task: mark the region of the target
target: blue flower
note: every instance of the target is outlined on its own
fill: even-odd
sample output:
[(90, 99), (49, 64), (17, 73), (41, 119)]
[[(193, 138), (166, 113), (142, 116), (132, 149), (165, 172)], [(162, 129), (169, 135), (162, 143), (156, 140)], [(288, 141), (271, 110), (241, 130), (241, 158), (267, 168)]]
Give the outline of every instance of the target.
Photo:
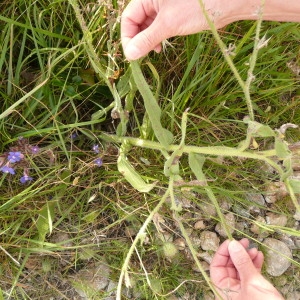
[(100, 152), (99, 145), (94, 145), (92, 149), (96, 154), (99, 154)]
[(31, 146), (31, 148), (30, 149), (33, 154), (37, 154), (40, 150), (41, 149), (37, 146)]
[(4, 166), (0, 168), (0, 172), (1, 171), (4, 173), (9, 173), (13, 175), (15, 174), (15, 170), (12, 168), (8, 166)]
[(21, 177), (20, 180), (21, 183), (24, 184), (29, 181), (32, 181), (34, 179), (28, 175), (25, 175)]
[(74, 132), (70, 135), (70, 139), (74, 140), (74, 139), (78, 138), (78, 134), (75, 132)]
[(98, 165), (96, 166), (101, 167), (103, 164), (103, 162), (101, 158), (96, 158), (98, 159), (94, 160), (95, 165)]
[(9, 152), (8, 157), (9, 162), (13, 163), (18, 162), (23, 158), (23, 156), (21, 152)]

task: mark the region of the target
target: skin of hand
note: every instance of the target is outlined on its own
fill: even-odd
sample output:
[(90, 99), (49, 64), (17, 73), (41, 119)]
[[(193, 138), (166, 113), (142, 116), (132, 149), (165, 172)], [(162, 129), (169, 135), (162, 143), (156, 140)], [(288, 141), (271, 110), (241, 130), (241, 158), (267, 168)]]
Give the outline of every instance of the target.
[[(131, 0), (122, 14), (121, 21), (121, 38), (125, 56), (129, 60), (135, 60), (145, 55), (152, 50), (159, 52), (161, 51), (161, 42), (166, 39), (175, 36), (191, 34), (210, 29), (204, 16), (198, 0)], [(266, 0), (263, 10), (261, 7), (261, 0), (232, 0), (228, 1), (220, 0), (202, 0), (209, 17), (213, 22), (217, 29), (235, 21), (242, 20), (254, 20), (258, 19), (263, 11), (262, 16), (263, 20), (286, 21), (291, 21), (295, 22), (300, 21), (300, 0)]]
[(248, 239), (243, 239), (238, 242), (234, 240), (232, 241), (227, 240), (221, 244), (214, 257), (210, 266), (210, 275), (212, 283), (216, 286), (218, 292), (222, 298), (217, 297), (216, 299), (247, 300), (258, 300), (262, 299), (267, 300), (282, 300), (284, 299), (271, 283), (266, 280), (261, 274), (261, 269), (264, 258), (263, 253), (255, 248), (247, 249), (249, 247), (249, 243)]
[[(166, 39), (178, 35), (186, 35), (196, 33), (200, 31), (210, 29), (202, 13), (198, 0), (132, 0), (123, 12), (121, 22), (121, 35), (122, 43), (125, 55), (129, 60), (133, 60), (142, 57), (152, 50), (160, 53), (161, 47), (161, 42)], [(206, 9), (209, 11), (216, 7), (218, 1), (214, 0), (207, 1)]]

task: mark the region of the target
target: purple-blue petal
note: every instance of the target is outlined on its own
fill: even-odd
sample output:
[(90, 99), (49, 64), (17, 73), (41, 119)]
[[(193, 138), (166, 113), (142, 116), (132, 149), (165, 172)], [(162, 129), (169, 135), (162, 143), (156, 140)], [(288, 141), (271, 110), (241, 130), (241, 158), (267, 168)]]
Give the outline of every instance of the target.
[(15, 174), (15, 170), (13, 168), (6, 166), (4, 166), (0, 168), (0, 172), (1, 171), (4, 173), (9, 173), (13, 175)]
[(103, 164), (103, 162), (101, 158), (96, 158), (98, 159), (94, 160), (95, 165), (99, 166), (100, 168)]
[(37, 146), (31, 146), (31, 149), (30, 149), (33, 154), (37, 154), (40, 150), (41, 149)]
[(96, 154), (100, 153), (99, 146), (100, 145), (94, 145), (92, 149)]
[(32, 181), (33, 179), (33, 178), (27, 175), (25, 175), (20, 178), (20, 182), (23, 184), (29, 181)]
[(18, 152), (9, 152), (8, 157), (7, 157), (9, 161), (9, 162), (13, 163), (18, 162), (22, 159), (22, 153), (17, 151)]

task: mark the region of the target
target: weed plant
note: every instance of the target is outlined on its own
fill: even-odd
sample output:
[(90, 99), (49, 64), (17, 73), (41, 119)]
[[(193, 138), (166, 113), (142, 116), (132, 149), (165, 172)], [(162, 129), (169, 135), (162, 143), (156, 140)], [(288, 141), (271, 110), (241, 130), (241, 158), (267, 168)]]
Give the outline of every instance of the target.
[[(152, 54), (138, 62), (127, 63), (122, 54), (119, 30), (120, 16), (125, 4), (121, 1), (51, 1), (15, 0), (1, 2), (0, 7), (1, 48), (0, 61), (1, 78), (0, 145), (1, 188), (0, 201), (1, 234), (0, 239), (0, 299), (75, 299), (77, 294), (72, 287), (77, 272), (90, 264), (105, 260), (111, 269), (111, 280), (119, 284), (116, 290), (117, 299), (126, 299), (126, 286), (139, 299), (168, 299), (172, 294), (202, 299), (213, 287), (191, 239), (190, 230), (198, 219), (204, 219), (211, 230), (220, 221), (229, 238), (248, 237), (262, 247), (263, 241), (248, 228), (231, 230), (223, 216), (230, 210), (222, 205), (230, 202), (236, 219), (251, 225), (256, 219), (246, 213), (253, 203), (248, 194), (264, 194), (273, 182), (283, 182), (288, 192), (283, 199), (262, 209), (287, 216), (287, 226), (275, 228), (266, 224), (259, 224), (262, 231), (269, 231), (273, 237), (283, 232), (299, 237), (299, 231), (295, 230), (293, 216), (299, 213), (300, 178), (294, 172), (299, 169), (299, 128), (291, 124), (300, 124), (299, 48), (300, 32), (299, 24), (268, 22), (238, 22), (221, 30), (170, 39), (161, 54)], [(172, 259), (162, 251), (166, 241), (165, 231), (184, 240), (188, 250), (178, 252)], [(299, 259), (292, 261), (294, 275), (299, 273)], [(103, 299), (106, 295), (105, 291), (94, 294), (91, 299)], [(297, 276), (288, 275), (290, 280), (297, 285)], [(211, 206), (217, 211), (217, 215), (211, 214)], [(190, 270), (195, 263), (196, 268), (200, 273)]]

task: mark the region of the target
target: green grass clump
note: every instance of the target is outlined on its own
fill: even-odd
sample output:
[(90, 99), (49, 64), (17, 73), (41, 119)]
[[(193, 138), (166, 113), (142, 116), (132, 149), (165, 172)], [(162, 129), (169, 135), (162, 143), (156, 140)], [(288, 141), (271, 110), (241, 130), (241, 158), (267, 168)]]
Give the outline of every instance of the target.
[[(254, 203), (248, 194), (266, 194), (271, 184), (281, 181), (286, 183), (287, 189), (277, 203), (258, 206), (262, 215), (269, 211), (288, 217), (287, 225), (279, 228), (266, 224), (255, 224), (278, 239), (283, 232), (299, 238), (294, 218), (299, 200), (299, 182), (290, 178), (299, 171), (298, 163), (291, 163), (299, 158), (299, 128), (288, 128), (284, 135), (275, 130), (287, 123), (300, 124), (299, 53), (299, 24), (263, 22), (259, 33), (255, 22), (237, 22), (218, 32), (226, 48), (221, 49), (210, 32), (172, 39), (162, 54), (151, 54), (140, 62), (128, 63), (123, 56), (120, 42), (119, 23), (123, 6), (117, 1), (92, 2), (82, 1), (15, 1), (0, 3), (0, 53), (0, 90), (2, 101), (0, 116), (0, 166), (14, 167), (15, 175), (1, 172), (0, 217), (1, 222), (0, 253), (0, 294), (15, 299), (42, 299), (49, 298), (73, 299), (78, 296), (73, 283), (79, 271), (103, 261), (110, 267), (110, 277), (119, 296), (125, 299), (130, 294), (138, 299), (167, 299), (173, 295), (201, 298), (209, 292), (209, 284), (203, 261), (199, 261), (194, 225), (200, 218), (207, 225), (206, 230), (213, 230), (220, 221), (230, 237), (239, 238), (246, 236), (259, 243), (260, 237), (249, 229), (256, 222), (255, 213), (248, 212)], [(258, 51), (255, 61), (250, 62), (258, 33), (270, 39), (267, 46)], [(237, 223), (247, 223), (249, 228), (236, 227), (232, 234), (223, 216), (230, 211), (234, 213)], [(9, 152), (22, 152), (22, 160), (7, 165)], [(299, 263), (294, 259), (287, 276), (299, 273)], [(177, 250), (172, 246), (179, 237), (185, 241), (185, 248)], [(256, 79), (247, 86), (249, 61)], [(169, 257), (164, 251), (167, 244), (177, 253)], [(231, 61), (239, 78), (235, 77), (223, 54)], [(92, 297), (98, 299), (110, 293), (104, 290)], [(24, 175), (28, 180), (24, 185), (19, 181)]]

